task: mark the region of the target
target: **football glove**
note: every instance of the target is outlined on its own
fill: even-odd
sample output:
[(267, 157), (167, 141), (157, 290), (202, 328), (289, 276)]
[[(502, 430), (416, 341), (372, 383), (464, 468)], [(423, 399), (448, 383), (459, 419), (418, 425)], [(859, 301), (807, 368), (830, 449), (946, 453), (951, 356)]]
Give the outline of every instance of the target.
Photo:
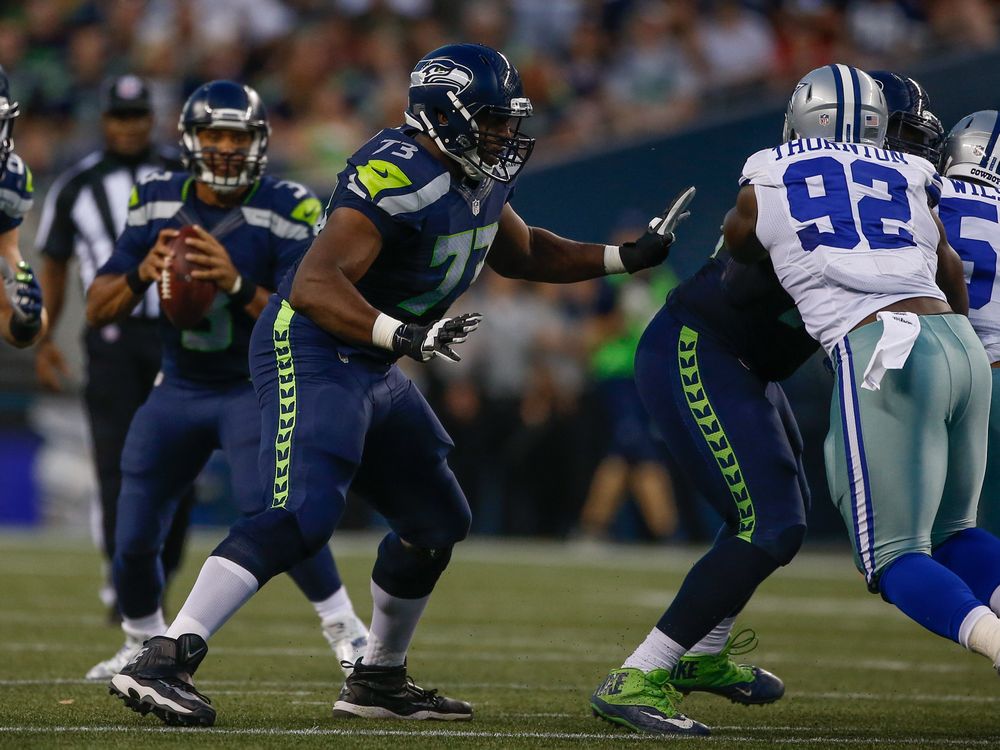
[(38, 332), (42, 324), (42, 295), (40, 286), (29, 264), (23, 260), (18, 263), (16, 269), (12, 269), (4, 259), (0, 258), (0, 276), (2, 276), (5, 292), (13, 310), (10, 325), (11, 336), (20, 343), (30, 341)]
[(660, 264), (668, 257), (669, 249), (675, 238), (675, 230), (678, 224), (691, 214), (686, 210), (696, 193), (695, 187), (691, 186), (677, 194), (661, 215), (652, 219), (649, 223), (647, 231), (636, 241), (622, 244), (619, 251), (621, 262), (627, 272), (631, 273)]
[(477, 313), (468, 313), (452, 318), (444, 318), (428, 325), (406, 324), (399, 326), (393, 335), (392, 346), (394, 351), (425, 363), (435, 357), (442, 357), (455, 363), (462, 359), (451, 347), (455, 344), (464, 342), (469, 334), (478, 327), (483, 315)]

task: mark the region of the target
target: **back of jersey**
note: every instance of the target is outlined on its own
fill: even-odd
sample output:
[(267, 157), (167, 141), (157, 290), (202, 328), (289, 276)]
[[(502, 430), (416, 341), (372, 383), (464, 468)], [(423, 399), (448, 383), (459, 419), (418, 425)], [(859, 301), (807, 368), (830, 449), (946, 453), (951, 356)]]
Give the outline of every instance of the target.
[(758, 205), (757, 236), (770, 254), (778, 279), (794, 300), (809, 332), (829, 353), (835, 344), (865, 317), (897, 301), (919, 296), (947, 299), (935, 283), (939, 232), (928, 203), (937, 204), (942, 183), (933, 166), (922, 158), (864, 145), (810, 138), (791, 141), (752, 155), (745, 164), (740, 185), (754, 185)]
[(951, 179), (944, 179), (938, 211), (949, 241), (961, 258), (965, 268), (969, 297), (969, 319), (987, 351), (991, 362), (1000, 361), (1000, 285), (997, 280), (998, 260), (1000, 253), (1000, 192), (997, 188)]

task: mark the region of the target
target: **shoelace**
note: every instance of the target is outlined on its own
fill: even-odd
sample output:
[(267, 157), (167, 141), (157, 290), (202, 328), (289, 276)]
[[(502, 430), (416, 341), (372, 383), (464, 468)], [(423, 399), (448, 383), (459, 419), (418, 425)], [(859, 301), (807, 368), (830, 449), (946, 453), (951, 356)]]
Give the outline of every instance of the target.
[(407, 674), (406, 681), (406, 689), (420, 697), (426, 699), (434, 705), (442, 699), (437, 695), (438, 691), (437, 689), (426, 689), (422, 688), (415, 683), (412, 677)]
[(753, 651), (758, 646), (758, 639), (755, 632), (752, 628), (745, 628), (732, 635), (731, 635), (721, 653), (723, 655), (742, 655)]

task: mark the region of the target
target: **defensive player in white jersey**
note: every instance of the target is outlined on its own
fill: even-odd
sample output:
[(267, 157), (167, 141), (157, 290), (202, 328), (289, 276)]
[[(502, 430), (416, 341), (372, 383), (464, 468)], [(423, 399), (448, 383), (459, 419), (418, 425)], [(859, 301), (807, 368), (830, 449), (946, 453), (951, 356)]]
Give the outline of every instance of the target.
[(979, 505), (979, 525), (993, 534), (1000, 533), (1000, 285), (997, 280), (998, 260), (1000, 253), (1000, 140), (1000, 116), (996, 110), (974, 112), (961, 119), (948, 134), (942, 154), (941, 171), (944, 176), (939, 213), (950, 242), (965, 264), (970, 306), (969, 319), (985, 348), (992, 367), (992, 399), (990, 411), (987, 468)]
[[(822, 344), (835, 364), (836, 378), (826, 450), (827, 475), (832, 495), (851, 534), (856, 563), (872, 592), (878, 593), (924, 627), (1000, 663), (1000, 593), (968, 583), (962, 576), (971, 559), (1000, 583), (1000, 560), (996, 545), (966, 538), (973, 527), (986, 459), (985, 442), (990, 395), (990, 363), (966, 316), (968, 300), (962, 265), (931, 208), (940, 198), (941, 180), (927, 159), (882, 149), (889, 113), (880, 87), (865, 72), (840, 64), (813, 70), (799, 82), (787, 107), (784, 144), (756, 153), (746, 161), (736, 206), (726, 217), (724, 232), (734, 258), (751, 261), (769, 254), (781, 284), (794, 299), (808, 331)], [(931, 553), (949, 547), (965, 562), (954, 569)]]

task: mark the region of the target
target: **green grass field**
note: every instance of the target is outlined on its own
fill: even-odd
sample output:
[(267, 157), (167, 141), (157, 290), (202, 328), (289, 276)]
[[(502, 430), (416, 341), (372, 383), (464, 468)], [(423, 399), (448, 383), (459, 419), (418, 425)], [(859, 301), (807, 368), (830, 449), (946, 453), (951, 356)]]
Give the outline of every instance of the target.
[[(334, 721), (329, 710), (340, 684), (340, 673), (320, 634), (314, 613), (286, 578), (272, 582), (214, 638), (197, 682), (220, 711), (215, 729), (178, 730), (126, 710), (104, 687), (80, 679), (92, 664), (109, 656), (122, 643), (119, 631), (106, 625), (96, 597), (99, 558), (87, 541), (63, 536), (0, 534), (0, 747), (191, 748), (631, 747), (665, 740), (632, 734), (592, 718), (587, 696), (611, 666), (617, 666), (654, 623), (698, 551), (647, 547), (595, 548), (547, 543), (470, 541), (460, 546), (426, 613), (410, 656), (410, 670), (419, 683), (474, 702), (477, 714), (470, 724)], [(756, 628), (761, 644), (750, 658), (781, 675), (788, 694), (774, 706), (746, 708), (708, 695), (693, 695), (684, 704), (687, 713), (713, 727), (712, 738), (685, 740), (717, 748), (995, 748), (1000, 740), (1000, 681), (985, 660), (926, 633), (876, 597), (866, 594), (847, 554), (806, 553), (763, 585), (737, 625)], [(334, 549), (359, 613), (370, 614), (368, 580), (377, 538), (343, 535)], [(169, 610), (176, 612), (213, 540), (200, 535), (191, 545), (186, 565), (169, 595)]]

